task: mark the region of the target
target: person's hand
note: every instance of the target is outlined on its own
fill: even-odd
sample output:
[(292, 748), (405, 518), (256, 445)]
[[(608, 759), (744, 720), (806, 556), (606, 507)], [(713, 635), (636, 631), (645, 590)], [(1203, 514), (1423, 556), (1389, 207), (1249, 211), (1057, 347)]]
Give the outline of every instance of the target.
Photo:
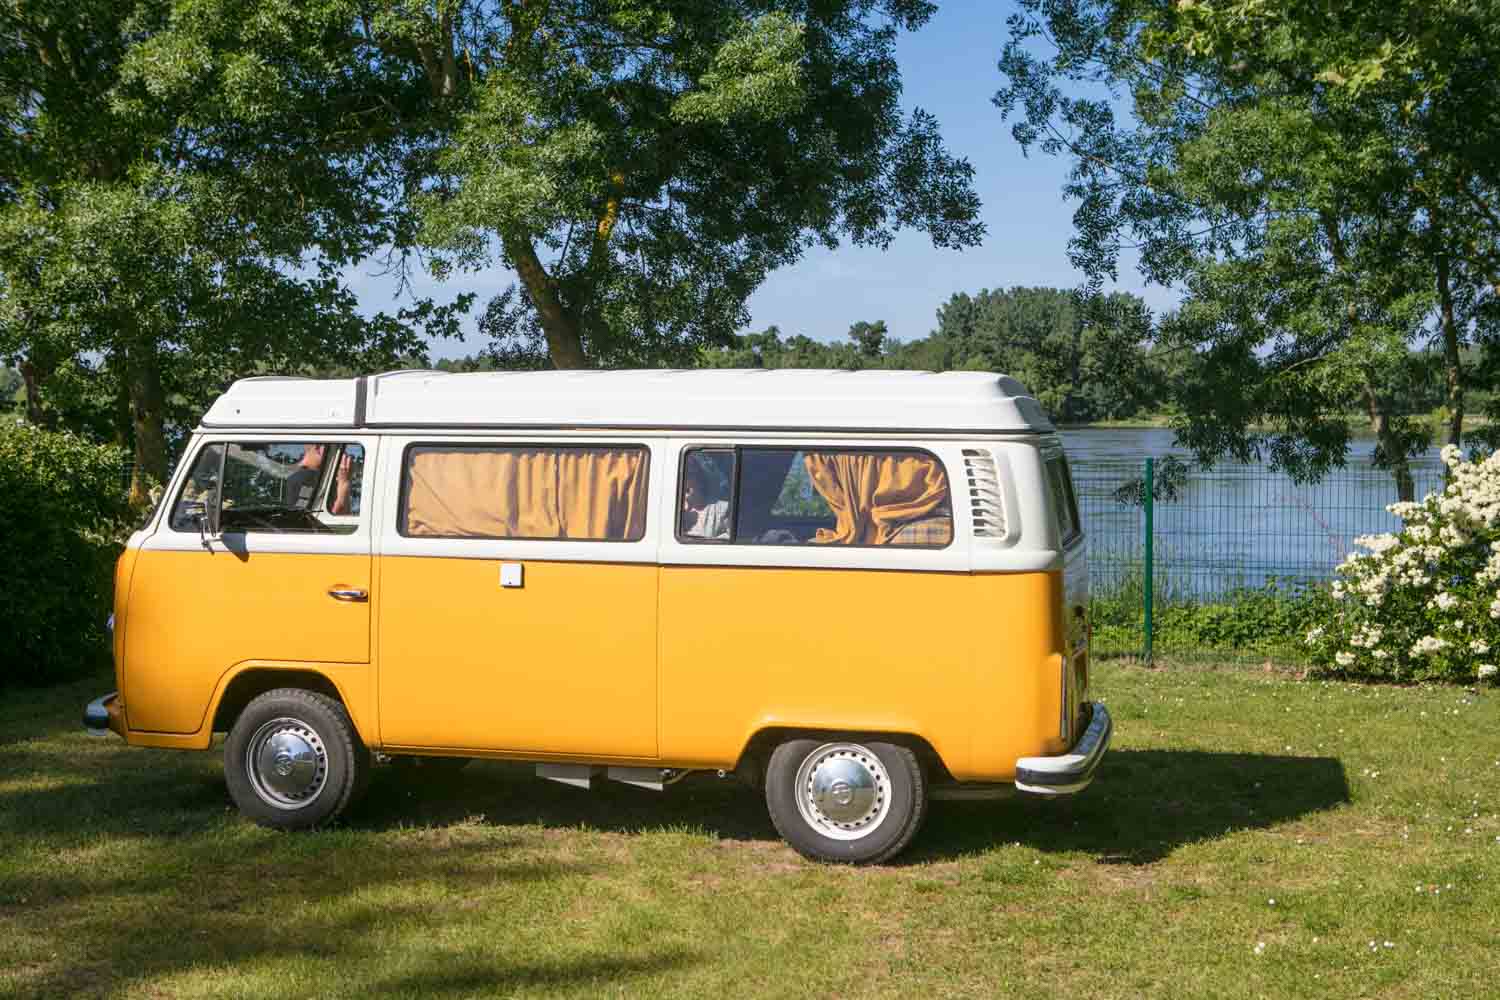
[(341, 456), (335, 471), (335, 484), (334, 497), (330, 507), (330, 513), (341, 515), (350, 513), (351, 503), (351, 485), (353, 473), (353, 458), (346, 453)]

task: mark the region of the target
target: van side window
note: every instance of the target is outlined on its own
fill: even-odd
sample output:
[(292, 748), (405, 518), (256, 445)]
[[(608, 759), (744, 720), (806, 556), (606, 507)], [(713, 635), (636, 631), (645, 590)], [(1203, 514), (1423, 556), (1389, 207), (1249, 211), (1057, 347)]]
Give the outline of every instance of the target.
[(679, 497), (678, 537), (682, 542), (754, 545), (811, 545), (945, 547), (953, 538), (952, 509), (947, 476), (940, 461), (926, 452), (900, 450), (744, 447), (692, 449), (685, 454)]
[(1052, 507), (1062, 545), (1069, 545), (1081, 532), (1081, 528), (1073, 486), (1065, 455), (1053, 454), (1046, 457), (1045, 466)]
[(351, 533), (356, 527), (348, 519), (358, 515), (364, 458), (363, 445), (326, 442), (248, 442), (208, 445), (201, 450), (173, 506), (169, 522), (172, 531), (197, 531), (210, 506), (219, 503), (221, 530), (226, 533)]
[(399, 529), (403, 535), (414, 537), (598, 541), (638, 541), (645, 535), (649, 453), (644, 447), (420, 445), (408, 448), (403, 476)]

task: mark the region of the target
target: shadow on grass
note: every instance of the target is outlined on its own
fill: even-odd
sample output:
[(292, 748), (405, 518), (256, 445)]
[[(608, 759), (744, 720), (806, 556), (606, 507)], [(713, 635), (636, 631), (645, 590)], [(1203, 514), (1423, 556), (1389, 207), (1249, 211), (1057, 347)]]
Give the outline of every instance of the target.
[[(904, 861), (938, 860), (1018, 841), (1043, 850), (1088, 852), (1104, 862), (1142, 864), (1158, 861), (1179, 847), (1243, 829), (1264, 829), (1349, 802), (1349, 791), (1341, 762), (1334, 758), (1160, 750), (1118, 750), (1107, 755), (1093, 786), (1080, 796), (1056, 801), (1023, 796), (992, 802), (934, 802), (927, 825)], [(419, 783), (401, 779), (377, 783), (348, 819), (352, 827), (378, 829), (415, 823), (445, 824), (482, 814), (486, 823), (578, 827), (638, 834), (667, 827), (702, 829), (727, 841), (775, 839), (761, 796), (734, 782), (693, 775), (662, 794), (598, 780), (591, 792), (534, 779), (522, 766), (478, 764), (442, 783)]]
[(378, 775), (365, 798), (346, 815), (346, 823), (353, 828), (377, 830), (412, 825), (442, 825), (482, 816), (485, 823), (502, 826), (531, 824), (557, 828), (581, 828), (624, 833), (639, 833), (670, 828), (702, 830), (724, 840), (764, 840), (777, 838), (762, 797), (739, 782), (700, 773), (692, 774), (660, 793), (597, 778), (588, 790), (536, 778), (530, 765), (484, 761), (473, 763), (458, 774), (430, 781), (386, 768)]
[[(1106, 757), (1092, 787), (1077, 797), (1055, 801), (1023, 796), (992, 802), (937, 802), (907, 861), (939, 860), (1017, 841), (1047, 851), (1083, 851), (1105, 862), (1143, 864), (1158, 861), (1179, 847), (1241, 829), (1264, 829), (1348, 802), (1349, 791), (1341, 762), (1334, 758), (1174, 750), (1114, 750)], [(341, 824), (350, 830), (372, 832), (411, 827), (443, 827), (475, 819), (490, 827), (525, 826), (588, 829), (633, 834), (673, 829), (699, 830), (727, 841), (776, 840), (761, 796), (735, 781), (695, 773), (660, 794), (598, 779), (590, 791), (534, 778), (526, 765), (476, 761), (460, 774), (438, 778), (382, 767), (365, 797), (347, 812)], [(233, 808), (224, 786), (218, 756), (121, 749), (71, 758), (55, 753), (0, 754), (0, 780), (30, 766), (61, 781), (41, 788), (0, 791), (0, 835), (59, 833), (191, 834), (221, 823)]]
[[(88, 882), (59, 872), (48, 885), (30, 879), (28, 903), (20, 907), (0, 905), (0, 928), (10, 916), (21, 926), (48, 933), (51, 960), (19, 971), (18, 995), (42, 997), (113, 995), (137, 986), (154, 993), (177, 976), (242, 975), (246, 980), (230, 986), (230, 992), (267, 995), (300, 993), (422, 996), (508, 995), (527, 987), (560, 989), (623, 984), (698, 961), (697, 955), (669, 943), (624, 957), (613, 948), (573, 947), (563, 956), (550, 955), (505, 924), (506, 899), (557, 896), (548, 884), (585, 878), (594, 870), (587, 865), (545, 860), (503, 860), (508, 845), (489, 839), (482, 843), (363, 844), (321, 857), (286, 856), (276, 838), (268, 844), (231, 851), (206, 841), (156, 845), (140, 859), (139, 870)], [(309, 981), (293, 988), (286, 976), (316, 972), (322, 962), (333, 968), (370, 969), (395, 966), (391, 975), (358, 986)], [(393, 960), (392, 948), (416, 960)], [(534, 919), (534, 903), (520, 905)]]
[(1023, 797), (992, 803), (935, 803), (927, 825), (909, 856), (914, 862), (982, 850), (1000, 843), (1021, 843), (1046, 851), (1089, 853), (1104, 863), (1147, 864), (1163, 859), (1178, 848), (1240, 830), (1265, 829), (1348, 803), (1349, 790), (1342, 763), (1335, 758), (1174, 750), (1113, 750), (1106, 756), (1092, 786), (1077, 797), (1057, 800)]

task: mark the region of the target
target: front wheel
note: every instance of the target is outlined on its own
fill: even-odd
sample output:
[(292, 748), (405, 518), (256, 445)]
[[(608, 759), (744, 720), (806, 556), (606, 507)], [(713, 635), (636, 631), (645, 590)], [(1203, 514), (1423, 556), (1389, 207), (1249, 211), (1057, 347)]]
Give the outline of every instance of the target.
[(225, 774), (229, 792), (241, 812), (261, 825), (282, 829), (307, 829), (332, 821), (364, 786), (371, 759), (343, 706), (336, 700), (309, 690), (286, 688), (263, 693), (250, 702), (233, 725), (225, 744)]
[(927, 810), (927, 789), (920, 761), (908, 747), (881, 741), (794, 739), (780, 744), (771, 756), (766, 773), (766, 797), (771, 818), (780, 835), (801, 854), (813, 860), (857, 864), (885, 862), (906, 848), (919, 829)]

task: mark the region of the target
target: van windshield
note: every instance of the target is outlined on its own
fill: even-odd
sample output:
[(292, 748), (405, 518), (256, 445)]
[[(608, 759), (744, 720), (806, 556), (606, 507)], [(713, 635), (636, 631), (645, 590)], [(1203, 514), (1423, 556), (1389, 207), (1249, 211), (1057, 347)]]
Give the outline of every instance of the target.
[(250, 442), (207, 445), (200, 451), (173, 507), (170, 523), (174, 531), (196, 531), (210, 506), (219, 503), (222, 530), (282, 533), (354, 531), (351, 520), (359, 515), (364, 454), (362, 445), (318, 442)]

